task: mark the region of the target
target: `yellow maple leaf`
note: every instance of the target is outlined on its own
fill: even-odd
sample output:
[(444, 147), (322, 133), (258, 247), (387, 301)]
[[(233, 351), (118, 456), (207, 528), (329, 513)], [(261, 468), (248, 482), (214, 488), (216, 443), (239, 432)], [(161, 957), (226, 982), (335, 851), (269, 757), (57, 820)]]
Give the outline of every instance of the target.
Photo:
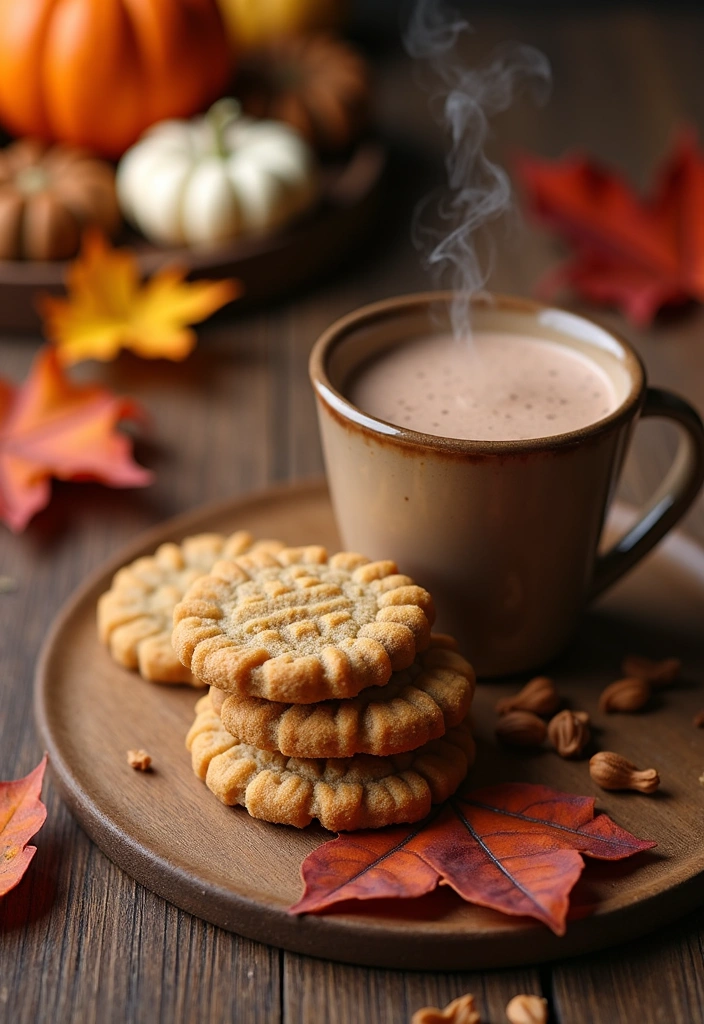
[(185, 359), (196, 344), (196, 333), (186, 325), (203, 320), (241, 293), (241, 283), (232, 280), (185, 282), (185, 270), (171, 266), (159, 271), (143, 283), (135, 256), (129, 249), (114, 249), (98, 232), (88, 232), (84, 238), (81, 253), (71, 265), (67, 275), (67, 298), (41, 296), (39, 306), (47, 336), (54, 343), (62, 364), (73, 364), (86, 359), (113, 360), (124, 347), (145, 358)]

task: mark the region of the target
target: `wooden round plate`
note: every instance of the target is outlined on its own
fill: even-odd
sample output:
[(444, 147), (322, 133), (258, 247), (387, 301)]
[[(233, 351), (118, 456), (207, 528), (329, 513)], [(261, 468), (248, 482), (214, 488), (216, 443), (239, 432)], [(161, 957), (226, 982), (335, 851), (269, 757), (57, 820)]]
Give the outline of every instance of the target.
[[(237, 277), (245, 287), (238, 308), (289, 293), (336, 267), (351, 250), (363, 240), (375, 219), (381, 192), (381, 182), (386, 162), (386, 151), (380, 143), (367, 141), (359, 145), (345, 163), (332, 165), (324, 170), (321, 200), (312, 212), (284, 230), (260, 239), (238, 240), (212, 250), (155, 247), (136, 234), (125, 234), (118, 244), (126, 244), (135, 249), (142, 274), (150, 275), (164, 265), (173, 264), (186, 268), (192, 277)], [(64, 294), (68, 261), (41, 262), (0, 260), (0, 331), (36, 332), (42, 328), (36, 308), (37, 294)]]
[[(551, 670), (571, 706), (591, 713), (598, 747), (617, 750), (642, 767), (657, 766), (664, 784), (655, 796), (601, 792), (590, 780), (586, 761), (564, 762), (551, 750), (517, 754), (497, 747), (493, 734), (496, 697), (516, 689), (516, 681), (479, 685), (475, 707), (479, 757), (469, 779), (475, 785), (514, 780), (532, 781), (598, 797), (598, 806), (635, 834), (658, 841), (655, 851), (615, 865), (590, 861), (574, 892), (568, 933), (561, 939), (536, 923), (465, 904), (447, 888), (418, 900), (348, 904), (327, 915), (292, 917), (286, 910), (301, 894), (299, 867), (306, 854), (331, 835), (315, 825), (301, 831), (252, 819), (243, 809), (222, 806), (192, 773), (184, 742), (198, 694), (191, 688), (153, 685), (116, 665), (96, 638), (95, 604), (117, 567), (164, 542), (202, 531), (228, 531), (246, 527), (259, 536), (279, 537), (290, 544), (317, 542), (336, 548), (336, 531), (325, 487), (318, 483), (280, 489), (196, 511), (163, 524), (140, 537), (95, 574), (65, 606), (44, 646), (36, 676), (36, 717), (55, 778), (68, 805), (91, 838), (117, 864), (144, 885), (189, 912), (243, 936), (303, 953), (366, 965), (443, 970), (530, 963), (591, 950), (637, 936), (685, 912), (704, 899), (704, 846), (701, 835), (704, 788), (698, 780), (704, 769), (704, 733), (692, 727), (692, 715), (702, 707), (704, 592), (704, 549), (675, 533), (586, 617), (573, 646)], [(619, 677), (620, 660), (627, 653), (683, 657), (686, 668), (684, 681), (659, 694), (650, 709), (638, 715), (601, 715), (596, 708), (601, 687)], [(126, 763), (126, 749), (143, 747), (153, 754), (154, 773), (135, 773)]]

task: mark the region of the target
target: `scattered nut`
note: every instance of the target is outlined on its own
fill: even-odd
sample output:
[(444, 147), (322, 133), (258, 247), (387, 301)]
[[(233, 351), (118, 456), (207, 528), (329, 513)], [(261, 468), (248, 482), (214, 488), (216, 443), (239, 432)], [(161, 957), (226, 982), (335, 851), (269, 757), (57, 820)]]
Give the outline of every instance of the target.
[(611, 684), (603, 690), (599, 700), (599, 710), (603, 712), (634, 712), (645, 706), (651, 697), (651, 684), (642, 678), (632, 677), (622, 679)]
[(592, 757), (589, 764), (590, 777), (602, 788), (608, 790), (635, 790), (645, 793), (650, 793), (657, 789), (660, 783), (658, 772), (654, 769), (641, 770), (619, 754), (607, 751), (601, 751)]
[(146, 772), (150, 770), (152, 761), (151, 755), (143, 749), (137, 750), (127, 750), (127, 761), (130, 767), (139, 771)]
[(695, 715), (693, 719), (693, 724), (696, 728), (700, 728), (704, 727), (704, 709)]
[(700, 782), (700, 784), (704, 785), (704, 774), (703, 774), (699, 777), (698, 781)]
[(442, 1010), (435, 1007), (425, 1007), (415, 1012), (411, 1020), (411, 1024), (481, 1024), (480, 1017), (475, 1005), (474, 996), (466, 994), (453, 1001)]
[(547, 1000), (538, 996), (521, 994), (514, 997), (508, 1004), (505, 1011), (509, 1024), (545, 1024), (548, 1020), (548, 1013)]
[(549, 723), (547, 729), (549, 740), (559, 755), (564, 758), (573, 758), (579, 756), (590, 739), (589, 716), (586, 712), (565, 710), (553, 717)]
[(515, 710), (507, 713), (500, 718), (495, 728), (496, 736), (503, 742), (510, 745), (524, 747), (539, 747), (545, 739), (547, 732), (547, 728), (545, 722), (532, 712), (520, 710)]
[(630, 655), (623, 659), (622, 668), (625, 676), (643, 679), (654, 687), (658, 687), (672, 683), (679, 677), (682, 668), (680, 659), (674, 658), (668, 658), (659, 661), (636, 655)]
[(554, 713), (559, 705), (560, 699), (553, 682), (550, 678), (541, 676), (531, 680), (514, 696), (500, 699), (496, 705), (496, 711), (500, 716), (515, 710), (529, 711), (539, 715), (550, 715)]

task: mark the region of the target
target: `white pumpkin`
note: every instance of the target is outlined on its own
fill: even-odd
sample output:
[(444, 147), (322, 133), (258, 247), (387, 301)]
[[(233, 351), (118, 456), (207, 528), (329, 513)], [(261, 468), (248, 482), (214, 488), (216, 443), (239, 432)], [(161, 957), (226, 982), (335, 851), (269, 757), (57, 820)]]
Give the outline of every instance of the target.
[(173, 120), (161, 122), (150, 129), (122, 158), (117, 171), (117, 194), (124, 215), (153, 243), (171, 245), (213, 246), (241, 235), (262, 235), (277, 229), (312, 205), (318, 194), (317, 164), (311, 148), (294, 129), (277, 121), (255, 120), (241, 116), (238, 103), (231, 100), (219, 100), (206, 115), (189, 121)]

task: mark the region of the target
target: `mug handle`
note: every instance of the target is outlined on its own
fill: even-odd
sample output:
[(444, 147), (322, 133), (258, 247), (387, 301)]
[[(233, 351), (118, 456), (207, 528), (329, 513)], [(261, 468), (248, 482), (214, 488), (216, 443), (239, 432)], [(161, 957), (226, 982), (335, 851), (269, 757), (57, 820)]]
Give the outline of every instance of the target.
[(694, 501), (704, 480), (704, 424), (695, 410), (684, 400), (665, 390), (648, 387), (641, 417), (659, 417), (674, 421), (681, 429), (680, 442), (671, 467), (635, 525), (606, 553), (597, 557), (594, 574), (587, 600), (592, 600), (615, 582), (638, 562), (682, 517)]

